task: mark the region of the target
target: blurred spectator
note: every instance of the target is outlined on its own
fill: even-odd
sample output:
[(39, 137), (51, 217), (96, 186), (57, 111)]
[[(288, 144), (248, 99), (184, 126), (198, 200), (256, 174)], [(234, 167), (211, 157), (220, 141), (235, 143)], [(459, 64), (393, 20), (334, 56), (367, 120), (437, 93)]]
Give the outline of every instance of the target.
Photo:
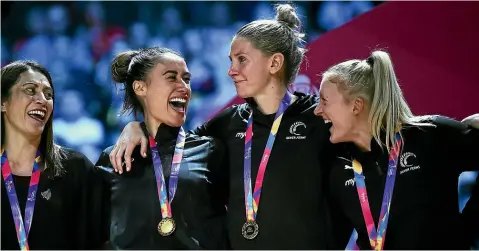
[(138, 48), (142, 48), (147, 47), (147, 43), (150, 37), (148, 29), (148, 26), (144, 23), (138, 22), (131, 24), (129, 31), (129, 43), (131, 47), (136, 49)]
[(158, 25), (156, 25), (156, 33), (161, 35), (165, 37), (175, 37), (180, 35), (183, 30), (183, 24), (182, 15), (180, 11), (174, 6), (168, 6), (168, 7), (164, 9), (161, 13), (160, 19)]
[(27, 13), (27, 28), (30, 33), (30, 37), (15, 42), (15, 53), (14, 60), (31, 59), (36, 61), (47, 68), (49, 68), (51, 60), (53, 56), (51, 49), (51, 42), (47, 34), (48, 24), (44, 8), (34, 7), (29, 11)]
[(116, 26), (107, 26), (105, 19), (105, 13), (103, 3), (97, 2), (89, 2), (86, 8), (85, 16), (88, 26), (89, 39), (93, 50), (93, 54), (95, 59), (99, 58), (110, 49), (110, 47), (116, 39), (125, 38), (125, 32), (123, 28)]
[(258, 2), (258, 3), (254, 9), (253, 13), (254, 13), (252, 18), (253, 20), (262, 19), (270, 19), (274, 18), (275, 14), (274, 10), (268, 2)]
[(215, 27), (227, 27), (230, 23), (230, 14), (229, 3), (227, 2), (212, 2), (210, 18), (211, 22), (211, 25)]
[(54, 107), (59, 110), (59, 115), (54, 120), (54, 129), (55, 138), (65, 146), (74, 148), (80, 150), (85, 147), (95, 147), (99, 153), (101, 149), (99, 148), (104, 140), (104, 130), (101, 122), (90, 117), (86, 112), (82, 95), (78, 91), (70, 90), (63, 90), (58, 99), (59, 101)]
[(62, 35), (64, 35), (68, 26), (69, 26), (69, 16), (67, 8), (63, 5), (59, 4), (55, 4), (49, 8), (47, 15), (48, 17), (49, 30), (51, 31), (51, 34)]
[(325, 1), (327, 2), (322, 2), (318, 10), (317, 17), (317, 22), (319, 26), (326, 30), (330, 30), (338, 27), (353, 19), (356, 16), (365, 13), (373, 8), (372, 2), (368, 1), (352, 1), (348, 2), (340, 1)]
[(7, 51), (7, 47), (5, 39), (4, 39), (2, 35), (0, 38), (0, 43), (1, 49), (0, 47), (1, 52), (0, 54), (1, 58), (1, 62), (0, 62), (2, 66), (6, 64), (7, 64), (10, 55), (8, 49)]
[(350, 8), (349, 4), (345, 2), (327, 1), (329, 2), (323, 2), (318, 10), (317, 19), (318, 24), (324, 29), (329, 30), (336, 28), (344, 24), (348, 21), (352, 19), (354, 13), (352, 8)]

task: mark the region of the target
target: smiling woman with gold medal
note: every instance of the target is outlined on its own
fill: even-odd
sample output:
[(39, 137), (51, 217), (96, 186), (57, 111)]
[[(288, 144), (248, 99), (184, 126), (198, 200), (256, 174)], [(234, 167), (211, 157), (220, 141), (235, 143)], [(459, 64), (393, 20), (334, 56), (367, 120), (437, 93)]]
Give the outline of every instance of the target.
[(111, 68), (114, 81), (123, 84), (125, 95), (123, 111), (139, 111), (146, 121), (141, 124), (144, 134), (149, 140), (149, 150), (145, 159), (140, 156), (140, 146), (132, 152), (134, 171), (126, 173), (114, 173), (108, 155), (113, 148), (106, 149), (96, 164), (98, 168), (99, 185), (103, 187), (103, 202), (99, 205), (104, 213), (104, 232), (109, 235), (109, 249), (226, 249), (227, 237), (224, 226), (225, 206), (224, 187), (220, 173), (221, 161), (224, 152), (222, 145), (210, 138), (191, 135), (182, 129), (186, 116), (186, 110), (191, 96), (190, 81), (191, 75), (184, 60), (177, 52), (164, 48), (156, 47), (120, 53), (113, 61)]

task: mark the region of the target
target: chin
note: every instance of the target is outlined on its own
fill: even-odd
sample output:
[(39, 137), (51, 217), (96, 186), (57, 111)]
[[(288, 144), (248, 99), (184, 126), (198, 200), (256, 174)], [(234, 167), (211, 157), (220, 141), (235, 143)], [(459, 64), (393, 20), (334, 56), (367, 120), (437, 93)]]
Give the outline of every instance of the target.
[(38, 127), (34, 128), (28, 128), (28, 129), (24, 131), (27, 135), (34, 137), (41, 137), (45, 127)]
[(244, 98), (248, 98), (248, 95), (245, 93), (237, 90), (237, 96), (244, 99)]
[(333, 135), (331, 135), (329, 139), (331, 143), (335, 144), (340, 143), (347, 142), (346, 140), (336, 137)]
[(185, 119), (175, 119), (168, 121), (168, 123), (167, 124), (172, 127), (179, 127), (184, 125), (185, 121)]
[(246, 90), (245, 90), (242, 88), (236, 88), (237, 96), (244, 99), (247, 98), (249, 98), (253, 96), (251, 93)]

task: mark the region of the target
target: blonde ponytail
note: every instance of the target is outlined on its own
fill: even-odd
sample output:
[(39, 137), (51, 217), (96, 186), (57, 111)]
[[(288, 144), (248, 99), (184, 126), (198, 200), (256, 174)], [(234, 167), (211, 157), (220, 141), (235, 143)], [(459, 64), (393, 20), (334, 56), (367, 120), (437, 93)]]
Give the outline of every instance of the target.
[[(402, 91), (399, 86), (393, 67), (392, 61), (387, 53), (382, 51), (374, 51), (367, 61), (372, 65), (374, 92), (370, 108), (369, 119), (374, 139), (381, 145), (385, 145), (389, 152), (391, 146), (395, 143), (395, 133), (398, 132), (401, 127), (401, 122), (407, 120), (407, 118), (414, 117), (404, 98)], [(380, 136), (381, 130), (385, 130), (385, 142), (381, 142)]]
[[(369, 121), (371, 134), (375, 140), (381, 147), (385, 146), (389, 152), (392, 145), (395, 144), (395, 133), (400, 131), (404, 124), (419, 125), (433, 125), (423, 122), (427, 117), (415, 117), (411, 111), (405, 99), (397, 80), (392, 61), (388, 53), (381, 51), (375, 51), (365, 60), (350, 60), (333, 66), (326, 71), (323, 76), (333, 76), (341, 81), (336, 81), (346, 98), (362, 97), (370, 106)], [(383, 143), (380, 137), (381, 131), (385, 132), (385, 140)]]

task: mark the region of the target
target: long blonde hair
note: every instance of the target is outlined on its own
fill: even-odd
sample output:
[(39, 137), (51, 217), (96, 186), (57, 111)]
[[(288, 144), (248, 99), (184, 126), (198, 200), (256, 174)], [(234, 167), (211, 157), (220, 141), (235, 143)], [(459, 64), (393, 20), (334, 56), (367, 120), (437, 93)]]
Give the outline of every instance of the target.
[[(396, 143), (395, 135), (405, 124), (416, 125), (424, 125), (431, 126), (433, 125), (424, 121), (428, 118), (414, 116), (409, 107), (404, 97), (396, 77), (391, 59), (388, 53), (379, 50), (374, 52), (365, 60), (349, 60), (338, 64), (331, 67), (323, 74), (323, 78), (327, 78), (331, 82), (337, 84), (338, 88), (342, 93), (346, 100), (351, 100), (357, 97), (363, 98), (370, 107), (368, 120), (372, 136), (381, 147), (386, 146), (388, 153), (392, 145)], [(385, 133), (385, 142), (382, 142), (380, 135), (382, 129)]]

